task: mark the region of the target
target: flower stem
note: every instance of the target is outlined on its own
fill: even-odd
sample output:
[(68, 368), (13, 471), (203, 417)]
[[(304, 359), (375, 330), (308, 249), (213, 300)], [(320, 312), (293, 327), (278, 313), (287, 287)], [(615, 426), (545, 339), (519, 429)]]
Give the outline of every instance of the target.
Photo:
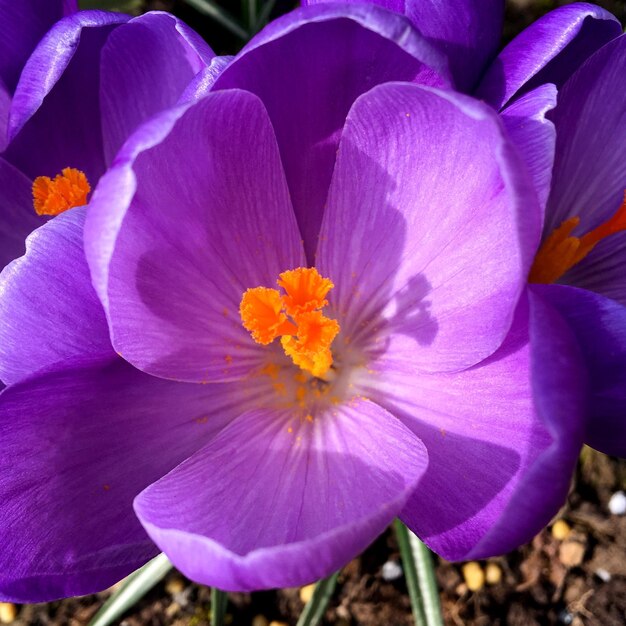
[(224, 626), (225, 620), (224, 621), (228, 599), (228, 598), (226, 593), (212, 586), (211, 591), (211, 611), (210, 609), (211, 626)]

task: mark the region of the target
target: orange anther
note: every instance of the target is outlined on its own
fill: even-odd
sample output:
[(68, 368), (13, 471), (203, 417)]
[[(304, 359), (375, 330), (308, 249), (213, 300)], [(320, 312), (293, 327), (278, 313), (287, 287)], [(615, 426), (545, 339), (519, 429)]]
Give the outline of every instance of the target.
[(91, 189), (86, 176), (82, 171), (72, 168), (66, 168), (53, 179), (46, 176), (37, 177), (33, 183), (32, 189), (34, 208), (37, 214), (55, 216), (71, 208), (87, 204), (87, 197)]
[(329, 279), (322, 277), (315, 268), (299, 268), (281, 273), (277, 284), (284, 289), (286, 294), (283, 298), (286, 312), (290, 315), (294, 316), (319, 309), (327, 305), (329, 301), (325, 299), (329, 291), (333, 288), (333, 284)]
[(295, 334), (297, 330), (294, 324), (290, 322), (282, 311), (283, 304), (280, 293), (276, 290), (263, 287), (257, 287), (244, 292), (240, 306), (240, 314), (244, 327), (249, 331), (256, 342), (265, 345), (271, 343), (276, 337), (286, 334)]
[(317, 377), (322, 377), (327, 373), (332, 363), (332, 354), (329, 348), (340, 329), (338, 321), (325, 317), (319, 310), (297, 316), (298, 328), (296, 337), (282, 337), (281, 343), (286, 354), (291, 357), (295, 364)]
[(573, 267), (581, 261), (605, 238), (613, 234), (626, 230), (626, 191), (624, 201), (612, 217), (581, 237), (571, 236), (571, 232), (580, 224), (580, 217), (573, 217), (565, 221), (551, 233), (542, 245), (536, 255), (529, 277), (530, 283), (554, 283)]

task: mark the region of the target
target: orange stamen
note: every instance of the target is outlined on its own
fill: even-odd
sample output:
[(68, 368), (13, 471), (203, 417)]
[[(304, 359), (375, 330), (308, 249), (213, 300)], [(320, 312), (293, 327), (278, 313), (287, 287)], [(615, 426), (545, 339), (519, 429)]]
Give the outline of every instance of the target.
[(245, 291), (240, 306), (240, 314), (244, 327), (251, 333), (254, 340), (258, 343), (265, 345), (269, 344), (277, 337), (286, 334), (295, 334), (297, 330), (296, 326), (290, 322), (282, 311), (283, 304), (280, 293), (276, 290), (262, 287), (258, 287)]
[(590, 253), (600, 241), (613, 234), (626, 230), (626, 191), (623, 203), (611, 218), (581, 237), (570, 236), (572, 232), (580, 222), (580, 218), (573, 217), (565, 221), (551, 233), (537, 252), (529, 277), (529, 282), (549, 284), (555, 282)]
[(33, 183), (32, 189), (34, 208), (37, 214), (55, 216), (71, 208), (87, 204), (87, 197), (91, 189), (86, 176), (82, 171), (72, 168), (66, 168), (53, 179), (46, 176), (37, 177)]
[(298, 327), (297, 332), (297, 338), (286, 336), (281, 339), (282, 346), (286, 354), (291, 357), (295, 364), (317, 377), (323, 377), (328, 371), (332, 363), (332, 354), (329, 348), (340, 329), (337, 321), (326, 317), (319, 310), (297, 316)]
[(315, 268), (299, 268), (281, 273), (277, 284), (284, 289), (286, 293), (283, 299), (286, 311), (289, 315), (294, 316), (319, 309), (327, 305), (326, 295), (334, 286), (330, 280), (321, 276)]
[(283, 296), (277, 290), (261, 287), (249, 289), (244, 293), (240, 306), (240, 314), (244, 327), (249, 331), (256, 342), (267, 345), (280, 336), (283, 349), (296, 365), (317, 377), (323, 377), (331, 367), (333, 359), (330, 347), (340, 329), (338, 322), (323, 315), (320, 309), (328, 303), (325, 297), (333, 286), (330, 280), (321, 276), (315, 268), (299, 268), (281, 273), (278, 283), (287, 292)]

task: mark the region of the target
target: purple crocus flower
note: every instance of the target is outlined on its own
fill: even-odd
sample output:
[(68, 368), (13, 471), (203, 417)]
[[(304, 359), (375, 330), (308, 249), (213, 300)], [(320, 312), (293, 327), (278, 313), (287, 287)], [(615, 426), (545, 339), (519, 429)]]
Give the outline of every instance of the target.
[(77, 9), (77, 0), (31, 0), (19, 2), (12, 0), (0, 0), (0, 152), (7, 144), (7, 129), (10, 105), (24, 64), (38, 43), (50, 27), (63, 16), (73, 14)]
[[(3, 453), (0, 462), (1, 517), (0, 588), (4, 597), (27, 602), (92, 591), (106, 586), (155, 554), (158, 545), (188, 577), (227, 590), (299, 585), (324, 576), (357, 554), (397, 515), (445, 558), (476, 558), (509, 550), (537, 532), (562, 505), (581, 443), (585, 380), (572, 334), (556, 310), (524, 285), (540, 233), (540, 211), (525, 169), (492, 109), (465, 96), (405, 83), (374, 87), (354, 102), (343, 125), (336, 162), (312, 223), (320, 223), (307, 264), (307, 231), (299, 225), (295, 201), (312, 182), (284, 171), (280, 155), (297, 154), (303, 145), (288, 146), (259, 97), (239, 89), (225, 89), (160, 115), (134, 133), (99, 184), (89, 207), (85, 234), (88, 260), (107, 321), (89, 281), (82, 245), (85, 208), (71, 209), (31, 235), (26, 254), (2, 274), (0, 375), (12, 384), (0, 396)], [(301, 158), (316, 164), (318, 147), (311, 143)]]
[[(214, 55), (199, 36), (173, 16), (155, 11), (132, 19), (126, 15), (96, 11), (84, 11), (65, 17), (53, 26), (36, 48), (26, 63), (12, 99), (8, 122), (8, 146), (0, 158), (0, 268), (24, 252), (24, 239), (47, 218), (36, 215), (33, 209), (32, 191), (33, 181), (40, 177), (52, 179), (68, 168), (84, 173), (87, 183), (80, 185), (83, 191), (93, 188), (123, 142), (137, 125), (162, 109), (175, 104), (189, 81)], [(34, 17), (43, 3), (35, 0), (11, 2), (12, 7), (21, 6), (20, 20)], [(0, 64), (11, 60), (10, 51), (0, 47)], [(25, 22), (18, 33), (32, 27)], [(78, 194), (79, 203), (84, 203), (84, 195)]]

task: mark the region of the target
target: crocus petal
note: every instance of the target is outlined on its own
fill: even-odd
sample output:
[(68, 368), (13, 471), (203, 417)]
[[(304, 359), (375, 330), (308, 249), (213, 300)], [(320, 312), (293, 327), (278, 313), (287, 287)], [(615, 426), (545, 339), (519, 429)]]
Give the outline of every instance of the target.
[(539, 237), (539, 209), (524, 167), (504, 134), (497, 116), (490, 108), (468, 97), (400, 83), (378, 86), (359, 99), (350, 112), (341, 141), (316, 258), (319, 270), (337, 285), (329, 297), (347, 342), (354, 343), (369, 333), (401, 333), (408, 340), (388, 346), (421, 370), (442, 371), (470, 366), (497, 350), (508, 331), (519, 295), (525, 287), (527, 271)]
[(0, 4), (0, 83), (9, 93), (13, 93), (17, 84), (21, 71), (29, 56), (49, 28), (58, 20), (71, 11), (72, 7), (66, 6), (64, 0), (3, 0)]
[(212, 59), (213, 53), (194, 32), (173, 16), (167, 13), (151, 12), (134, 19), (116, 29), (108, 38), (101, 55), (101, 84), (100, 88), (105, 160), (110, 163), (122, 144), (140, 123), (176, 103), (190, 81)]
[(429, 455), (429, 468), (400, 517), (434, 550), (447, 559), (481, 558), (504, 553), (531, 539), (556, 513), (565, 500), (582, 442), (586, 399), (585, 373), (573, 334), (563, 318), (549, 305), (530, 294), (530, 314), (526, 299), (522, 300), (510, 334), (500, 350), (486, 361), (468, 370), (455, 374), (417, 375), (404, 364), (394, 363), (392, 354), (372, 366), (376, 371), (371, 391), (373, 399), (398, 416), (424, 441)]
[(85, 172), (89, 180), (96, 181), (103, 171), (105, 166), (103, 154), (99, 96), (99, 60), (102, 47), (112, 29), (130, 18), (119, 14), (96, 11), (83, 11), (61, 20), (46, 35), (27, 62), (14, 96), (9, 123), (9, 135), (11, 142), (4, 156), (31, 178), (43, 175), (54, 176), (66, 167), (75, 167)]
[(0, 157), (0, 271), (11, 261), (24, 253), (25, 249), (25, 240), (31, 231), (42, 224), (42, 219), (36, 215), (32, 205), (31, 181), (19, 171)]
[(8, 124), (11, 102), (11, 95), (0, 83), (0, 154), (4, 151), (8, 142)]
[(280, 271), (304, 265), (302, 248), (271, 125), (258, 97), (240, 90), (210, 94), (201, 101), (166, 112), (140, 129), (126, 144), (112, 169), (103, 178), (91, 202), (86, 237), (87, 251), (96, 286), (107, 309), (114, 346), (126, 359), (148, 373), (179, 380), (200, 381), (232, 380), (248, 374), (264, 354), (242, 326), (238, 308), (243, 294), (249, 287), (274, 286)]
[(405, 18), (372, 5), (343, 5), (336, 3), (297, 10), (275, 21), (253, 39), (221, 74), (213, 89), (242, 88), (257, 94), (266, 106), (276, 133), (293, 204), (309, 262), (314, 254), (340, 133), (349, 108), (357, 97), (379, 83), (391, 80), (416, 81), (424, 84), (448, 86), (445, 57), (412, 28)]
[[(444, 53), (449, 60), (451, 72), (458, 88), (465, 90), (471, 89), (482, 73), (486, 64), (496, 53), (501, 35), (503, 19), (504, 4), (503, 0), (454, 0), (450, 1), (432, 0), (343, 0), (345, 4), (376, 4), (389, 10), (405, 15), (417, 29), (432, 43)], [(306, 6), (328, 2), (334, 0), (305, 0), (301, 3)]]
[(595, 5), (580, 2), (557, 8), (534, 22), (505, 47), (489, 68), (477, 91), (477, 95), (497, 108), (503, 107), (520, 89), (526, 91), (545, 83), (553, 83), (560, 87), (587, 58), (606, 43), (621, 34), (621, 23), (607, 11)]
[(195, 101), (203, 97), (212, 90), (214, 84), (221, 73), (232, 61), (236, 57), (228, 55), (223, 56), (217, 56), (212, 59), (208, 66), (201, 70), (187, 86), (183, 92), (179, 99), (179, 103), (182, 104)]
[(593, 447), (607, 454), (626, 457), (626, 307), (612, 300), (586, 290), (560, 285), (533, 285), (532, 289), (557, 308), (574, 330), (582, 351), (590, 376), (591, 395), (585, 441)]
[(546, 118), (546, 113), (556, 107), (557, 89), (553, 84), (545, 84), (523, 95), (501, 113), (501, 118), (513, 142), (520, 152), (528, 168), (534, 182), (540, 206), (544, 210), (549, 194), (555, 150), (556, 133), (553, 123)]
[(0, 378), (6, 383), (12, 383), (55, 363), (74, 357), (109, 357), (114, 356), (102, 307), (92, 286), (83, 247), (83, 227), (85, 219), (85, 207), (80, 207), (67, 212), (35, 230), (28, 239), (26, 254), (9, 265), (0, 276)]
[(0, 558), (0, 598), (21, 602), (38, 602), (101, 591), (140, 566), (159, 551), (145, 533), (132, 511), (132, 500), (139, 492), (199, 449), (243, 408), (241, 392), (231, 394), (230, 386), (173, 383), (142, 374), (117, 357), (108, 362), (80, 362), (70, 369), (54, 371), (5, 389), (0, 396), (0, 442), (3, 450), (0, 459), (0, 533), (4, 539)]
[(288, 412), (249, 411), (224, 429), (211, 443), (160, 481), (145, 490), (135, 501), (135, 510), (151, 537), (185, 575), (199, 582), (227, 590), (249, 590), (306, 584), (332, 573), (365, 548), (399, 512), (427, 466), (427, 457), (421, 442), (394, 417), (373, 403), (357, 400), (320, 415), (311, 421), (291, 418)]

